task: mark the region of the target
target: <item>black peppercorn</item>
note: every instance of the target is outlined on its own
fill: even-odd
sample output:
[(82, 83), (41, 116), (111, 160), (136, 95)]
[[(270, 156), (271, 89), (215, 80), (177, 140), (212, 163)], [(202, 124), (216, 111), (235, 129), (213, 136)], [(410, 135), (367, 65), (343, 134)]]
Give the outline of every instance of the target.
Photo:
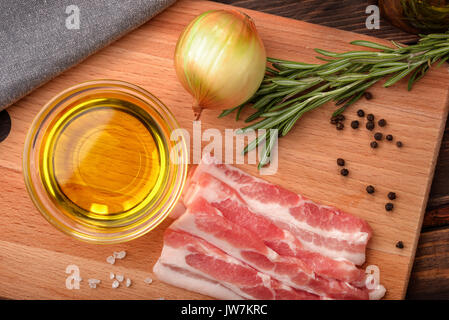
[(345, 116), (342, 114), (340, 114), (336, 116), (337, 120), (340, 121), (344, 121), (345, 120)]
[(357, 115), (360, 117), (364, 117), (365, 114), (363, 110), (361, 109), (360, 108), (357, 112)]
[(370, 92), (365, 92), (364, 95), (367, 100), (371, 100), (373, 96), (372, 95)]
[(336, 125), (336, 129), (339, 130), (343, 130), (344, 128), (344, 124), (340, 122), (339, 121)]
[(340, 172), (342, 176), (347, 176), (349, 174), (349, 170), (345, 168), (343, 168)]
[(386, 211), (392, 211), (394, 207), (393, 203), (387, 203), (385, 206)]
[(331, 124), (336, 125), (338, 122), (337, 118), (334, 116), (332, 118), (331, 116), (330, 122)]
[(403, 249), (404, 247), (404, 245), (402, 241), (398, 241), (396, 244), (396, 247), (400, 249)]
[(373, 121), (368, 121), (366, 124), (366, 129), (370, 130), (371, 131), (374, 129), (375, 125)]
[(387, 123), (385, 119), (381, 119), (378, 121), (378, 125), (381, 127), (384, 127)]
[(357, 129), (359, 126), (359, 121), (355, 120), (351, 122), (351, 126), (353, 129)]
[(338, 158), (337, 161), (337, 165), (340, 166), (344, 166), (345, 164), (345, 160), (341, 158)]
[(376, 141), (372, 141), (370, 144), (371, 148), (377, 148), (378, 147), (378, 143)]
[(375, 188), (371, 185), (367, 186), (366, 189), (367, 193), (372, 194), (375, 192)]
[(396, 193), (392, 192), (389, 192), (388, 194), (388, 198), (391, 200), (395, 200), (396, 198)]
[(374, 115), (372, 114), (368, 114), (367, 116), (367, 120), (370, 121), (374, 121)]
[(401, 148), (403, 145), (401, 141), (397, 141), (396, 143), (397, 147)]
[(383, 135), (381, 134), (383, 133), (378, 132), (374, 134), (374, 136), (375, 140), (379, 141), (382, 140)]
[(389, 135), (386, 135), (386, 140), (391, 141), (393, 140), (393, 136), (391, 134), (387, 134)]

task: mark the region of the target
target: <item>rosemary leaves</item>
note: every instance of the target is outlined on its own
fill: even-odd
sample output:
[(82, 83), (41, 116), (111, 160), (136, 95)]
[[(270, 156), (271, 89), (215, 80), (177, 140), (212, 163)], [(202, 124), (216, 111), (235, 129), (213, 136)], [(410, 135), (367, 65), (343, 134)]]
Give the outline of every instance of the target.
[[(253, 107), (254, 113), (244, 120), (248, 123), (252, 123), (238, 131), (242, 133), (252, 129), (276, 129), (280, 137), (287, 135), (296, 123), (304, 114), (317, 108), (330, 101), (334, 101), (339, 108), (334, 112), (333, 116), (338, 116), (348, 107), (364, 96), (368, 95), (366, 90), (383, 78), (389, 76), (383, 86), (388, 87), (409, 75), (408, 90), (411, 90), (414, 84), (425, 75), (432, 65), (438, 62), (438, 66), (445, 62), (449, 57), (449, 32), (422, 36), (418, 43), (406, 47), (393, 42), (394, 48), (372, 42), (360, 40), (351, 42), (351, 44), (377, 50), (379, 51), (350, 51), (342, 53), (337, 53), (319, 49), (314, 50), (321, 55), (319, 59), (324, 60), (325, 64), (313, 64), (268, 58), (270, 65), (266, 69), (264, 80), (255, 95), (245, 104), (223, 111), (220, 117), (224, 117), (235, 111), (237, 121), (243, 108)], [(266, 143), (263, 138), (249, 143), (251, 148), (245, 147), (244, 154), (262, 143)], [(268, 159), (271, 149), (266, 147), (262, 159)], [(259, 168), (268, 162), (259, 163)]]

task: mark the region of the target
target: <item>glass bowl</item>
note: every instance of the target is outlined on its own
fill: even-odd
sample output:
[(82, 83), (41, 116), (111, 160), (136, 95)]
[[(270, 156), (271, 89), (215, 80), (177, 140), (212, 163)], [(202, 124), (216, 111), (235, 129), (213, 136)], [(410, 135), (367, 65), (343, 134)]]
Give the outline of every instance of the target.
[(179, 199), (186, 180), (188, 158), (185, 140), (181, 134), (172, 135), (179, 126), (174, 116), (162, 102), (144, 89), (129, 83), (113, 80), (95, 80), (78, 84), (63, 91), (46, 104), (33, 121), (26, 138), (23, 157), (23, 170), (26, 187), (31, 198), (37, 208), (50, 223), (63, 232), (73, 237), (84, 241), (103, 244), (125, 242), (139, 237), (153, 229), (167, 217)]

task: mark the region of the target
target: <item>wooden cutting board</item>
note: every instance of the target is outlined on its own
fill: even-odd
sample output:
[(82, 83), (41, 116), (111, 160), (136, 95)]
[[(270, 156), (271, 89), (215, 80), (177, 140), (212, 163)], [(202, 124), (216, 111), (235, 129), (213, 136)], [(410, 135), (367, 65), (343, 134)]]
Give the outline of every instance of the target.
[[(192, 18), (205, 10), (230, 7), (216, 3), (199, 1), (180, 1), (149, 22), (33, 92), (8, 109), (12, 119), (12, 133), (0, 146), (0, 296), (8, 298), (26, 298), (51, 299), (55, 298), (124, 299), (194, 299), (206, 297), (158, 282), (151, 270), (162, 249), (162, 234), (171, 221), (167, 220), (155, 230), (137, 240), (114, 246), (86, 244), (70, 238), (49, 225), (34, 207), (26, 191), (22, 176), (21, 160), (24, 138), (34, 117), (47, 101), (62, 90), (85, 80), (104, 78), (124, 80), (141, 86), (156, 95), (174, 112), (182, 127), (192, 131), (191, 98), (177, 81), (172, 60), (176, 41), (181, 31)], [(335, 206), (367, 220), (374, 229), (374, 236), (368, 247), (367, 264), (376, 264), (380, 269), (380, 278), (387, 290), (386, 299), (400, 299), (404, 297), (419, 235), (423, 216), (448, 109), (449, 73), (446, 66), (431, 72), (408, 94), (405, 81), (385, 90), (379, 85), (372, 89), (373, 100), (363, 100), (346, 112), (346, 130), (338, 131), (328, 123), (334, 106), (330, 104), (306, 115), (279, 145), (279, 168), (277, 174), (265, 178), (322, 203)], [(248, 10), (241, 9), (253, 18), (264, 42), (269, 56), (308, 62), (315, 62), (313, 47), (337, 51), (353, 49), (348, 43), (356, 39), (383, 41), (365, 36)], [(401, 150), (392, 143), (382, 141), (378, 149), (371, 149), (369, 145), (373, 133), (363, 128), (352, 130), (349, 125), (359, 107), (389, 122), (381, 131), (403, 141), (404, 146)], [(217, 119), (218, 111), (204, 111), (202, 118), (202, 129), (217, 128), (223, 132), (225, 128), (237, 128), (242, 123), (235, 123), (233, 118)], [(66, 267), (71, 264), (78, 265), (83, 279), (79, 290), (68, 290), (65, 285)], [(132, 279), (133, 285), (128, 289), (124, 285), (112, 290), (108, 272), (123, 274)], [(127, 250), (127, 257), (112, 266), (105, 261), (108, 256), (118, 250)], [(398, 194), (393, 213), (387, 213), (384, 208), (389, 190)], [(345, 158), (350, 173), (348, 177), (342, 177), (336, 164), (337, 157)], [(95, 289), (89, 289), (87, 278), (101, 279), (102, 283)], [(253, 174), (258, 174), (255, 165), (240, 165), (243, 169)], [(370, 184), (376, 187), (375, 195), (366, 194), (365, 187)], [(406, 245), (402, 250), (394, 246), (399, 239)], [(154, 277), (152, 285), (144, 283), (146, 277)]]

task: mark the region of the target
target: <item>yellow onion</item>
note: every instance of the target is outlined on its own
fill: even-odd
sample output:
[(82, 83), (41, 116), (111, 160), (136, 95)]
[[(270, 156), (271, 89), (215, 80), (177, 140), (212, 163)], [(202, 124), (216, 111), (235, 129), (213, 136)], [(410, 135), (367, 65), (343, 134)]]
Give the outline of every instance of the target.
[(182, 33), (176, 45), (174, 61), (177, 75), (184, 88), (195, 98), (193, 109), (198, 119), (202, 109), (210, 108), (217, 109), (225, 109), (237, 106), (247, 101), (257, 90), (263, 80), (266, 64), (266, 54), (264, 46), (258, 34), (254, 23), (250, 17), (236, 10), (214, 10), (202, 13), (191, 22)]

